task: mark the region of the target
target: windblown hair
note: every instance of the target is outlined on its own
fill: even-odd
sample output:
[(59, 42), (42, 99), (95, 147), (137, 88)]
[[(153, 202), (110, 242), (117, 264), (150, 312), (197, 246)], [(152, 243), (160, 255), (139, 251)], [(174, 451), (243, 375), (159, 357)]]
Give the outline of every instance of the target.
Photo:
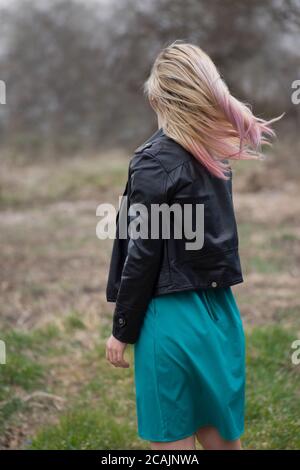
[(226, 179), (229, 166), (228, 159), (261, 159), (263, 154), (259, 151), (263, 144), (270, 144), (268, 138), (275, 135), (270, 125), (279, 118), (267, 121), (254, 116), (250, 108), (231, 95), (229, 90), (209, 56), (197, 46), (179, 41), (176, 41), (169, 46), (162, 50), (155, 60), (149, 77), (144, 86), (145, 91), (153, 108), (160, 118), (164, 132), (171, 138), (179, 143), (206, 167), (215, 176)]

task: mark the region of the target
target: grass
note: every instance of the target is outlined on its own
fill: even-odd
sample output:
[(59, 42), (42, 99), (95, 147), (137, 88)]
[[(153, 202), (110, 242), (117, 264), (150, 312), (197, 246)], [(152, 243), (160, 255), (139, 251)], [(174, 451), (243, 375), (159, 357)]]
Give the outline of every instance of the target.
[[(291, 344), (295, 337), (293, 333), (276, 326), (255, 328), (247, 333), (247, 380), (246, 430), (243, 439), (244, 449), (298, 449), (300, 445), (300, 419), (298, 411), (300, 380), (299, 368), (291, 363)], [(125, 370), (111, 368), (104, 361), (104, 353), (102, 345), (98, 350), (99, 367), (97, 377), (87, 384), (78, 399), (60, 419), (58, 424), (43, 428), (33, 439), (30, 449), (140, 449), (148, 446), (147, 442), (140, 440), (136, 435), (136, 418), (135, 413), (133, 373), (132, 368)]]
[(247, 376), (248, 380), (247, 395), (246, 432), (244, 438), (244, 444), (246, 448), (255, 449), (300, 449), (300, 425), (299, 406), (300, 372), (299, 366), (293, 365), (291, 361), (292, 350), (291, 345), (296, 338), (294, 333), (286, 331), (282, 328), (277, 326), (256, 328), (248, 336)]
[(298, 307), (289, 307), (285, 308), (279, 308), (275, 310), (274, 315), (274, 319), (276, 320), (277, 324), (282, 326), (285, 325), (289, 325), (290, 327), (294, 327), (296, 331), (300, 331), (300, 308)]
[(71, 331), (74, 330), (83, 330), (85, 329), (85, 325), (81, 318), (80, 313), (76, 311), (72, 311), (66, 318), (65, 321), (65, 325), (67, 329)]
[[(76, 157), (72, 158), (66, 158), (58, 163), (50, 159), (42, 162), (39, 166), (36, 162), (25, 162), (17, 163), (13, 160), (5, 159), (1, 162), (0, 193), (0, 208), (15, 208), (15, 209), (68, 200), (80, 200), (94, 197), (112, 188), (122, 188), (125, 182), (127, 171), (128, 160), (117, 152), (109, 155), (105, 159), (95, 155), (91, 155), (85, 158)], [(63, 166), (64, 171), (60, 171)]]
[[(69, 158), (35, 160), (18, 157), (0, 159), (0, 210), (1, 214), (0, 271), (1, 314), (0, 325), (0, 339), (6, 341), (7, 365), (0, 365), (0, 449), (30, 448), (37, 449), (141, 449), (148, 445), (137, 437), (133, 373), (132, 367), (127, 370), (116, 369), (105, 362), (104, 339), (110, 334), (113, 306), (105, 301), (105, 288), (111, 241), (99, 241), (95, 235), (97, 205), (102, 202), (117, 204), (127, 176), (128, 158), (117, 151), (102, 155), (79, 155)], [(299, 185), (280, 177), (277, 170), (266, 178), (265, 165), (255, 162), (240, 162), (235, 173), (234, 181), (241, 256), (245, 282), (237, 286), (235, 291), (247, 331), (247, 386), (246, 430), (243, 441), (246, 448), (299, 448), (300, 431), (297, 406), (299, 399), (299, 367), (291, 364), (291, 341), (299, 337), (300, 327), (299, 279), (300, 237)], [(132, 365), (132, 348), (128, 353)]]
[(52, 326), (43, 330), (38, 330), (30, 332), (24, 332), (20, 330), (9, 330), (1, 334), (1, 336), (6, 345), (6, 352), (7, 360), (5, 366), (0, 368), (0, 375), (1, 379), (0, 390), (0, 397), (3, 398), (5, 387), (10, 386), (19, 386), (26, 390), (30, 390), (38, 385), (43, 375), (43, 367), (40, 361), (40, 356), (46, 354), (49, 349), (49, 341), (57, 336), (57, 330)]
[(17, 412), (26, 408), (26, 405), (22, 398), (28, 393), (38, 389), (44, 385), (46, 378), (46, 366), (43, 359), (54, 350), (53, 341), (57, 339), (59, 332), (55, 326), (51, 325), (42, 329), (34, 330), (30, 332), (10, 329), (1, 333), (1, 339), (5, 342), (6, 348), (6, 364), (0, 366), (0, 424), (2, 427), (2, 431), (10, 424), (10, 420)]
[(242, 254), (242, 258), (245, 271), (251, 273), (268, 274), (286, 272), (295, 262), (295, 258), (299, 249), (299, 245), (298, 227), (291, 226), (288, 231), (285, 226), (281, 227), (276, 227), (276, 231), (269, 223), (259, 223), (255, 224), (247, 222), (243, 222), (239, 224), (240, 250)]
[(125, 423), (120, 423), (111, 420), (111, 416), (104, 411), (99, 409), (88, 408), (83, 410), (77, 409), (73, 409), (64, 415), (57, 426), (47, 429), (36, 437), (31, 445), (31, 449), (54, 450), (75, 450), (79, 449), (83, 450), (106, 449), (114, 450), (117, 449), (128, 449), (132, 448), (131, 444), (134, 439), (134, 433), (129, 431), (128, 427)]
[(260, 274), (280, 273), (282, 270), (282, 263), (272, 257), (265, 258), (257, 256), (252, 256), (248, 262), (247, 267), (248, 271), (251, 272), (262, 273)]

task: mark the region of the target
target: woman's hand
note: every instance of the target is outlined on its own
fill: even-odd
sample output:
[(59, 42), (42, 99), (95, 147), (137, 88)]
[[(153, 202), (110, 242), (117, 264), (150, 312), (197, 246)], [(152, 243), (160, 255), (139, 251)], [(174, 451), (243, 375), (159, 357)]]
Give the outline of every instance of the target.
[(128, 368), (129, 367), (129, 363), (125, 361), (124, 356), (124, 352), (127, 345), (127, 343), (124, 343), (115, 338), (112, 334), (107, 341), (106, 344), (106, 357), (108, 361), (116, 367)]

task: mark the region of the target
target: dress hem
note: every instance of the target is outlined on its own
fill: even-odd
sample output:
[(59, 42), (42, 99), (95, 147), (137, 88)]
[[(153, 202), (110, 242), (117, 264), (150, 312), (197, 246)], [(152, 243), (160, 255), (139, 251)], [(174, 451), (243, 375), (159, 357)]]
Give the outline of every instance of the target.
[(232, 437), (229, 438), (224, 436), (220, 431), (217, 426), (209, 423), (207, 424), (203, 424), (198, 426), (194, 432), (184, 434), (175, 438), (161, 438), (155, 439), (148, 437), (143, 436), (139, 431), (138, 435), (141, 439), (146, 440), (152, 442), (175, 442), (186, 438), (191, 437), (196, 434), (197, 431), (203, 427), (214, 427), (219, 433), (222, 438), (226, 441), (234, 441), (238, 439), (242, 436), (244, 432), (244, 428), (238, 433)]

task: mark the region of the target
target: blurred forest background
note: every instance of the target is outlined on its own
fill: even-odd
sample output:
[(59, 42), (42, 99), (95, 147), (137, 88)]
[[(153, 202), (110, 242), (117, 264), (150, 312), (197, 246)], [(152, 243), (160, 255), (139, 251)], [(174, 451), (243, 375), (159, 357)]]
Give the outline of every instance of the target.
[[(142, 0), (10, 0), (1, 0), (0, 5), (0, 77), (6, 84), (6, 104), (0, 104), (0, 337), (7, 344), (7, 364), (0, 367), (0, 448), (67, 449), (114, 449), (145, 448), (145, 443), (136, 437), (136, 428), (132, 370), (118, 370), (107, 364), (104, 357), (105, 338), (110, 334), (113, 306), (105, 302), (105, 290), (111, 242), (96, 239), (96, 206), (102, 202), (117, 203), (126, 181), (128, 160), (135, 148), (157, 128), (156, 119), (143, 94), (143, 84), (160, 49), (178, 38), (201, 46), (214, 60), (234, 96), (252, 105), (255, 114), (267, 119), (285, 113), (284, 118), (274, 126), (278, 137), (265, 162), (239, 162), (234, 165), (235, 202), (240, 234), (240, 247), (245, 283), (234, 288), (248, 336), (248, 366), (247, 417), (244, 444), (246, 448), (300, 448), (300, 419), (298, 406), (300, 383), (299, 368), (291, 363), (292, 341), (300, 336), (300, 303), (299, 298), (300, 264), (300, 164), (300, 105), (292, 102), (292, 83), (300, 77), (300, 0)], [(132, 363), (132, 351), (129, 347), (128, 354)]]
[(298, 0), (254, 0), (247, 2), (236, 0), (184, 0), (149, 0), (95, 1), (64, 0), (36, 1), (25, 0), (10, 3), (1, 10), (1, 79), (7, 83), (7, 106), (1, 108), (1, 142), (19, 144), (22, 148), (37, 149), (59, 146), (66, 150), (94, 146), (136, 142), (153, 127), (153, 116), (143, 97), (142, 86), (153, 60), (162, 47), (179, 38), (198, 44), (212, 56), (235, 95), (241, 99), (253, 104), (257, 113), (269, 117), (285, 112), (296, 130), (300, 125), (300, 109), (291, 103), (291, 82), (299, 75), (300, 59), (299, 35), (300, 17), (300, 5)]

